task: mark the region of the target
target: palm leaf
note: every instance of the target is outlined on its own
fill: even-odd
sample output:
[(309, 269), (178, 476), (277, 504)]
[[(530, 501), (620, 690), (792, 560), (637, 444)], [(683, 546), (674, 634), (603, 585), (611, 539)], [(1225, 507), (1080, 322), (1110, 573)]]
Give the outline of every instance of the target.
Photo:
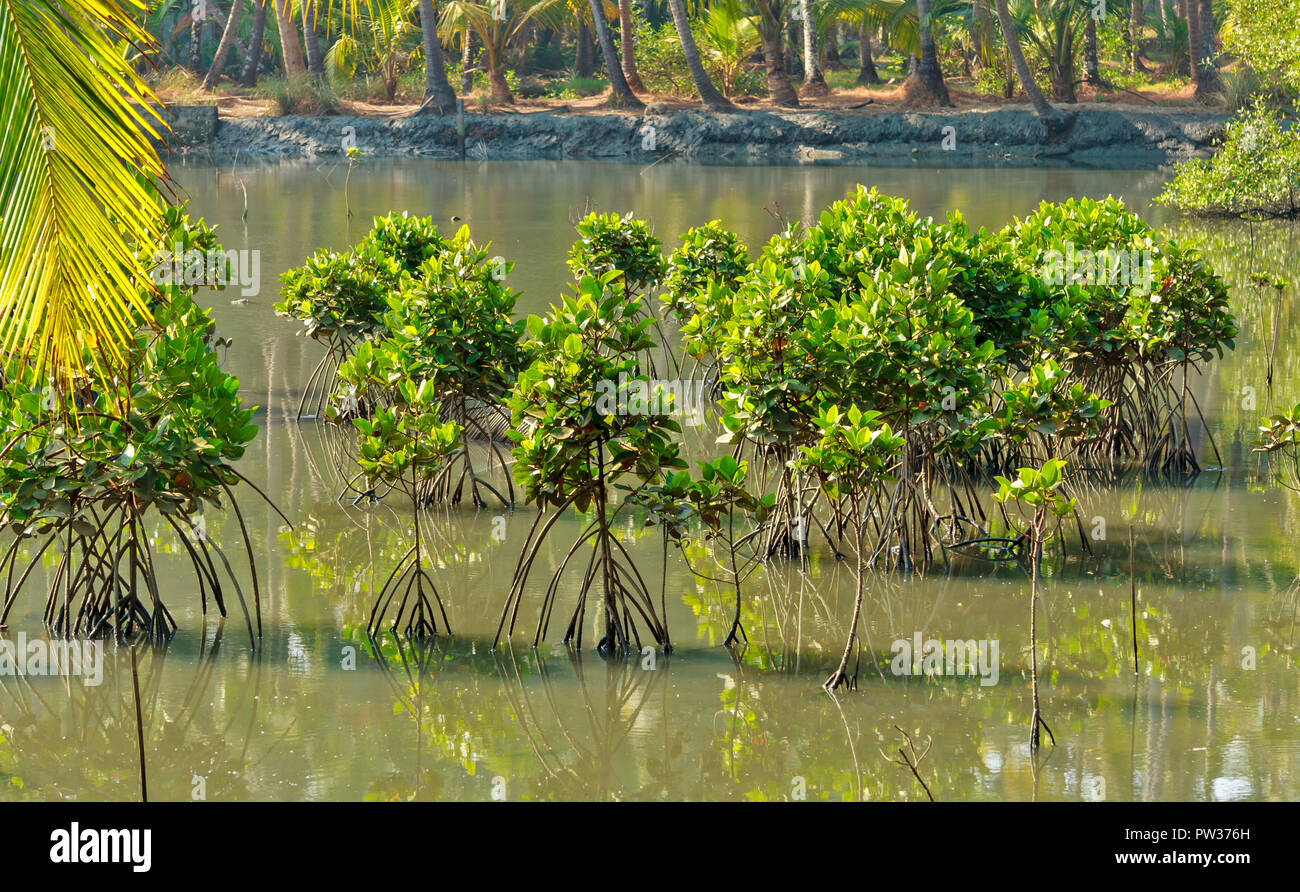
[(79, 373), (87, 350), (102, 372), (121, 365), (124, 344), (148, 318), (148, 271), (135, 251), (151, 251), (162, 235), (164, 203), (157, 188), (167, 175), (153, 143), (161, 119), (151, 103), (157, 102), (114, 45), (123, 41), (143, 47), (152, 40), (127, 11), (143, 9), (141, 0), (0, 0), (0, 108), (4, 109), (0, 140), (0, 352), (7, 369), (21, 368), (65, 386)]

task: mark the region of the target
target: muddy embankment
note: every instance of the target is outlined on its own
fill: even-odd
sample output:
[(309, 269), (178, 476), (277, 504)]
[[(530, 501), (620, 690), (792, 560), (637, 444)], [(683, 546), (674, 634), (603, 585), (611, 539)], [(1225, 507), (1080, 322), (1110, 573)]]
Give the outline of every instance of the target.
[[(1157, 167), (1207, 153), (1229, 118), (1225, 115), (1168, 109), (1085, 107), (1074, 109), (1070, 129), (1054, 138), (1029, 108), (1005, 107), (987, 111), (842, 113), (827, 111), (753, 112), (725, 115), (694, 111), (583, 115), (539, 113), (463, 115), (465, 157), (478, 160), (588, 159), (650, 163), (671, 158), (694, 162), (738, 164), (879, 162), (904, 163), (913, 160), (958, 166), (1063, 164), (1107, 168)], [(420, 115), (405, 117), (270, 117), (218, 118), (215, 108), (172, 109), (175, 130), (170, 149), (189, 154), (207, 153), (216, 158), (276, 159), (340, 156), (352, 145), (373, 158), (419, 157), (452, 159), (462, 156), (460, 125), (456, 116)]]

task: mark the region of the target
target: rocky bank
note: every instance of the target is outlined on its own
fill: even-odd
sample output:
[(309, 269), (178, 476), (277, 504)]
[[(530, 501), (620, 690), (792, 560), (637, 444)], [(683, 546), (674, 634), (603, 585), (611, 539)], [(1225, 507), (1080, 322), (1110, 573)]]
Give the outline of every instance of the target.
[[(828, 111), (750, 112), (728, 115), (694, 111), (583, 115), (542, 113), (464, 114), (464, 156), (478, 160), (593, 159), (649, 163), (669, 157), (699, 163), (757, 164), (790, 163), (906, 162), (910, 159), (978, 167), (994, 163), (1034, 165), (1063, 164), (1110, 168), (1156, 167), (1208, 153), (1214, 138), (1221, 133), (1229, 117), (1168, 108), (1077, 107), (1068, 131), (1053, 138), (1029, 107), (942, 112), (885, 111), (858, 115)], [(218, 118), (214, 110), (188, 119), (181, 110), (173, 110), (173, 119), (187, 123), (172, 140), (172, 152), (208, 152), (214, 157), (278, 159), (341, 156), (350, 145), (375, 158), (416, 157), (452, 159), (462, 154), (457, 116), (421, 115), (396, 118), (360, 117), (268, 117)]]

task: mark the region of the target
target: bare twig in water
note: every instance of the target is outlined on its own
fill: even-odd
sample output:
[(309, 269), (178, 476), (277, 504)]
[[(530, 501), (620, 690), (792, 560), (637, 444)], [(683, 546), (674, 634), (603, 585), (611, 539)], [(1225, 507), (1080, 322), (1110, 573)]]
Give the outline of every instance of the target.
[(928, 786), (919, 774), (919, 765), (928, 753), (932, 745), (932, 737), (927, 736), (925, 749), (918, 754), (912, 737), (899, 726), (895, 725), (896, 729), (905, 740), (906, 746), (897, 747), (898, 758), (890, 757), (882, 748), (881, 753), (886, 760), (907, 768), (925, 792), (930, 802), (936, 801)]

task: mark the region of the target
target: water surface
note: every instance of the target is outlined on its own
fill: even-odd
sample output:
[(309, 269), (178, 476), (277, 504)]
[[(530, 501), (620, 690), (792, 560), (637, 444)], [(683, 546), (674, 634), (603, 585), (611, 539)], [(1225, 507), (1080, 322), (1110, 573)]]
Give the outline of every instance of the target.
[[(1290, 225), (1182, 224), (1149, 205), (1165, 177), (1152, 171), (802, 167), (633, 166), (576, 162), (476, 163), (365, 161), (345, 184), (346, 167), (328, 164), (181, 166), (175, 172), (194, 212), (216, 225), (225, 248), (261, 251), (262, 293), (236, 306), (233, 293), (205, 292), (223, 333), (235, 340), (225, 357), (264, 428), (239, 466), (296, 522), (292, 532), (249, 492), (242, 498), (264, 584), (264, 639), (253, 652), (241, 617), (203, 619), (174, 544), (160, 536), (166, 599), (182, 628), (170, 646), (139, 653), (151, 799), (267, 799), (776, 799), (914, 800), (925, 795), (906, 771), (884, 759), (901, 741), (895, 725), (932, 746), (920, 770), (937, 799), (1156, 800), (1294, 799), (1300, 797), (1300, 685), (1295, 646), (1298, 498), (1262, 485), (1248, 446), (1260, 414), (1300, 398), (1294, 292), (1279, 301), (1246, 284), (1256, 271), (1300, 281)], [(410, 543), (409, 510), (396, 499), (368, 509), (337, 501), (342, 482), (328, 460), (329, 432), (291, 417), (321, 349), (272, 312), (278, 274), (320, 247), (344, 248), (366, 233), (371, 216), (395, 210), (432, 215), (450, 230), (456, 216), (516, 264), (510, 283), (523, 291), (519, 312), (541, 312), (563, 290), (573, 221), (590, 209), (632, 211), (650, 220), (670, 249), (685, 228), (719, 217), (756, 249), (788, 219), (811, 219), (859, 182), (907, 197), (923, 215), (959, 211), (976, 226), (997, 227), (1044, 199), (1114, 194), (1201, 248), (1231, 284), (1242, 331), (1235, 351), (1195, 383), (1223, 461), (1206, 454), (1211, 470), (1186, 486), (1127, 485), (1083, 495), (1082, 516), (1105, 519), (1107, 534), (1089, 557), (1051, 560), (1040, 628), (1044, 711), (1057, 740), (1035, 761), (1028, 750), (1028, 585), (1018, 568), (965, 563), (921, 578), (873, 577), (868, 590), (863, 633), (869, 650), (886, 657), (895, 638), (996, 639), (1000, 644), (999, 681), (984, 687), (977, 678), (901, 678), (865, 663), (858, 692), (834, 701), (818, 688), (842, 648), (852, 596), (852, 572), (819, 546), (807, 573), (775, 564), (749, 581), (745, 623), (752, 646), (737, 660), (720, 646), (730, 620), (730, 590), (696, 580), (676, 553), (669, 558), (665, 591), (676, 654), (649, 667), (566, 652), (555, 628), (542, 650), (529, 648), (537, 600), (576, 525), (569, 521), (542, 559), (513, 645), (493, 653), (490, 644), (532, 511), (431, 511), (433, 570), (457, 635), (423, 655), (371, 655), (364, 633), (371, 596)], [(110, 646), (103, 685), (91, 689), (76, 679), (0, 679), (0, 798), (133, 799), (139, 793), (129, 655)], [(1138, 541), (1139, 673), (1134, 675), (1129, 620), (1128, 527)], [(30, 585), (12, 615), (9, 634), (38, 634), (44, 597)], [(662, 580), (659, 540), (654, 532), (636, 538), (631, 550), (656, 593)], [(228, 551), (240, 546), (237, 524), (208, 523)], [(1273, 392), (1267, 386), (1268, 343), (1277, 329)], [(574, 597), (569, 579), (557, 617)]]

